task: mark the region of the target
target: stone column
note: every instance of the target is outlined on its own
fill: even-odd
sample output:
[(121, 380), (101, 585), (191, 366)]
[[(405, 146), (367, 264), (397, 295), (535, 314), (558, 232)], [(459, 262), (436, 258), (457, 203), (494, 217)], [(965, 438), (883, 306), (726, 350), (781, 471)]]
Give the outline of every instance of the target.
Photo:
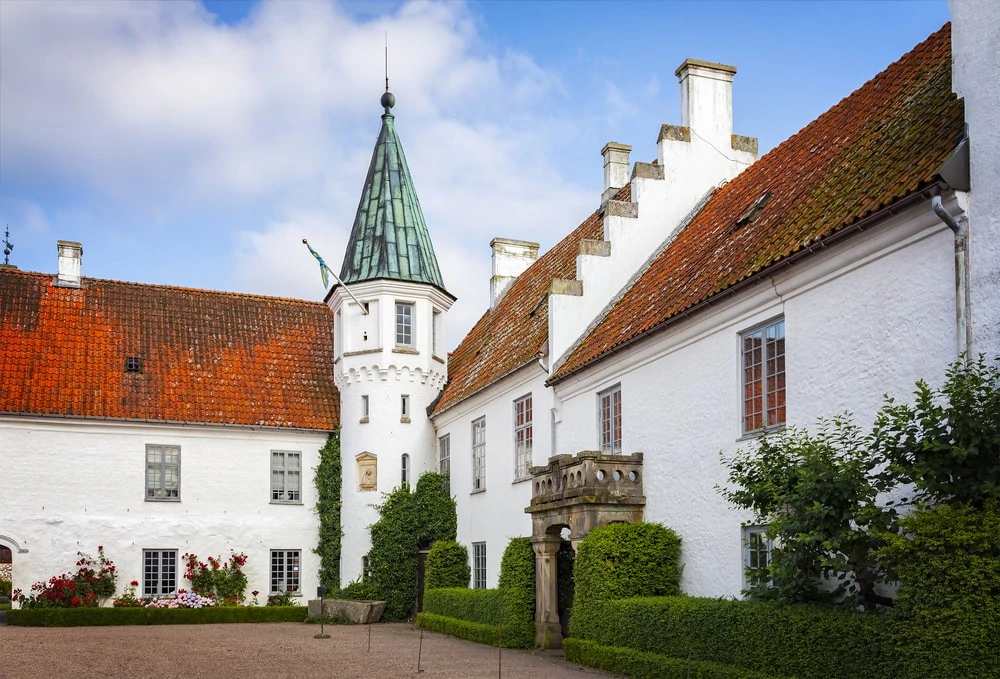
[(546, 649), (562, 647), (562, 637), (559, 616), (557, 555), (562, 542), (560, 536), (545, 535), (540, 537), (532, 537), (531, 542), (535, 553), (536, 563), (536, 647)]

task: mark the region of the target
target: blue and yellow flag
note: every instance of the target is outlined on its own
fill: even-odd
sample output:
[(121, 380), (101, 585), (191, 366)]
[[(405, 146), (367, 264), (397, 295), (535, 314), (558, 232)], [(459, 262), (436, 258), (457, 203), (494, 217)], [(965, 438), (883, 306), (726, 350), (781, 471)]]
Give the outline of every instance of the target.
[(329, 269), (322, 257), (309, 245), (306, 239), (303, 239), (303, 242), (307, 247), (312, 255), (319, 263), (324, 288), (328, 288), (329, 280), (329, 274), (328, 276)]

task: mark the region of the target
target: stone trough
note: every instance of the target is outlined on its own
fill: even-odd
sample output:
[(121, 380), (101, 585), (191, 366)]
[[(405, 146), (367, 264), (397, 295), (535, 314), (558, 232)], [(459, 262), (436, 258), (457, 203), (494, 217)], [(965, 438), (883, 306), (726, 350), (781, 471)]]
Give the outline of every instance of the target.
[(349, 621), (356, 624), (378, 623), (386, 607), (386, 601), (365, 601), (326, 599), (313, 599), (308, 602), (308, 611), (310, 619), (320, 617), (322, 604), (322, 611), (330, 617), (346, 616)]

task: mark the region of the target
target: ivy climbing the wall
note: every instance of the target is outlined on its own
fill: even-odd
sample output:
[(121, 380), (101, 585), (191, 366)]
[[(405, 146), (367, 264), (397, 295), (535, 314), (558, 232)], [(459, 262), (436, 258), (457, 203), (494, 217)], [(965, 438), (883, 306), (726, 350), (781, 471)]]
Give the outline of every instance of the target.
[(326, 444), (320, 451), (320, 461), (315, 470), (314, 481), (317, 491), (316, 509), (319, 519), (319, 531), (317, 547), (313, 550), (320, 557), (319, 582), (329, 593), (340, 589), (341, 539), (343, 535), (341, 517), (342, 497), (342, 465), (341, 461), (339, 431), (330, 433)]
[(406, 486), (395, 489), (385, 497), (384, 503), (377, 508), (381, 517), (371, 527), (371, 550), (369, 554), (370, 579), (380, 598), (388, 602), (383, 621), (406, 620), (412, 613), (416, 600), (416, 588), (419, 551), (439, 540), (453, 541), (457, 533), (457, 515), (455, 502), (446, 491), (447, 477), (429, 471), (420, 477), (413, 492)]

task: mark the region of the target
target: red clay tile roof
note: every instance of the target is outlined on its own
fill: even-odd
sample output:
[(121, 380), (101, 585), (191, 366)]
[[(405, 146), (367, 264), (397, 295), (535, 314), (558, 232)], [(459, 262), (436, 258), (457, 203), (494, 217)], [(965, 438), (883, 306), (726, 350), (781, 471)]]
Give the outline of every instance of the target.
[[(553, 278), (575, 278), (579, 242), (584, 239), (603, 240), (603, 217), (598, 210), (514, 280), (495, 308), (486, 312), (449, 357), (449, 381), (433, 412), (438, 413), (459, 402), (537, 358), (539, 350), (546, 345), (548, 337), (548, 292)], [(628, 185), (619, 191), (616, 200), (631, 201), (631, 189)]]
[[(954, 150), (964, 131), (963, 106), (951, 91), (951, 26), (947, 24), (914, 49), (721, 188), (676, 240), (661, 254), (557, 369), (549, 381), (554, 383), (659, 328), (687, 310), (756, 275), (764, 274), (775, 264), (936, 181), (935, 172)], [(751, 222), (735, 230), (736, 221), (767, 191), (773, 196)]]
[[(338, 427), (340, 398), (334, 384), (333, 317), (325, 304), (304, 301), (83, 278), (81, 289), (53, 286), (54, 275), (0, 269), (0, 413), (11, 413), (282, 427), (329, 431)], [(141, 372), (126, 372), (126, 357), (141, 357)]]

